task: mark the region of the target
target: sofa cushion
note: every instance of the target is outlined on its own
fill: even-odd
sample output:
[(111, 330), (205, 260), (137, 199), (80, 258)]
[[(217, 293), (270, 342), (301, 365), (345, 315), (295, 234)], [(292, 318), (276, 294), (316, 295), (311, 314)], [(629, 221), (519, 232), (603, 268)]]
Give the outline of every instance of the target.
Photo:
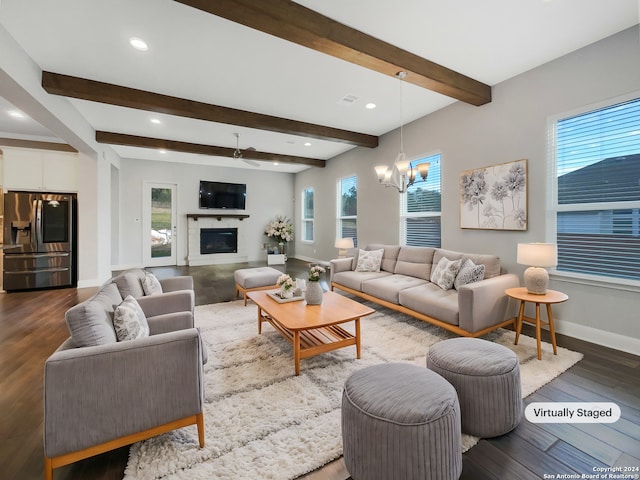
[(425, 284), (405, 289), (399, 292), (399, 301), (400, 305), (417, 312), (453, 325), (459, 325), (459, 315), (458, 292), (452, 289), (444, 290), (432, 283), (425, 283)]
[(369, 251), (361, 250), (359, 252), (357, 264), (355, 271), (358, 272), (379, 272), (384, 251), (382, 248), (378, 250), (373, 250)]
[(149, 272), (145, 272), (145, 275), (141, 282), (145, 296), (158, 295), (163, 293), (162, 287), (159, 281), (155, 275)]
[(388, 272), (361, 272), (347, 271), (345, 272), (338, 272), (333, 275), (333, 282), (351, 289), (359, 291), (362, 291), (362, 286), (363, 282), (392, 275)]
[(387, 272), (394, 273), (396, 263), (399, 253), (401, 247), (397, 245), (373, 244), (369, 244), (364, 250), (376, 250), (383, 249), (384, 252), (381, 264), (381, 270)]
[(362, 291), (378, 298), (395, 304), (399, 304), (399, 293), (404, 289), (427, 283), (427, 281), (420, 278), (405, 275), (395, 274), (380, 278), (369, 280), (362, 283)]
[(445, 257), (455, 260), (458, 259), (466, 260), (468, 258), (472, 260), (477, 265), (481, 264), (485, 265), (485, 271), (484, 278), (490, 278), (498, 276), (501, 274), (501, 264), (500, 257), (495, 255), (481, 254), (471, 254), (442, 249), (436, 249), (434, 256), (433, 264), (436, 265), (440, 258)]
[(400, 249), (394, 272), (398, 274), (406, 275), (430, 281), (433, 257), (435, 252), (435, 248), (405, 246)]
[(114, 312), (113, 323), (118, 341), (122, 341), (133, 340), (149, 336), (149, 326), (145, 315), (137, 301), (131, 296), (127, 296), (120, 305), (117, 306)]
[(485, 265), (481, 264), (477, 266), (469, 257), (463, 263), (454, 281), (454, 287), (457, 291), (461, 286), (480, 281), (484, 279)]
[(112, 279), (112, 282), (115, 283), (122, 297), (125, 298), (129, 295), (133, 296), (135, 299), (145, 295), (142, 285), (142, 280), (146, 273), (141, 269), (131, 269), (121, 273)]
[(93, 346), (118, 342), (113, 324), (113, 314), (116, 307), (123, 301), (115, 284), (107, 284), (95, 296), (73, 307), (66, 312), (65, 319), (73, 341), (77, 347)]
[(457, 273), (459, 272), (462, 261), (461, 259), (457, 260), (451, 260), (446, 257), (442, 257), (433, 270), (431, 276), (431, 282), (437, 285), (444, 290), (452, 289)]

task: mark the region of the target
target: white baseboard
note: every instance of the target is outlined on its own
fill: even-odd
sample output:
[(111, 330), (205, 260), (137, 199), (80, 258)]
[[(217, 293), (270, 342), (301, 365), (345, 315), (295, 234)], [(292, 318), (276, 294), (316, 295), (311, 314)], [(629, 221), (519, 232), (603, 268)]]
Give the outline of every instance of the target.
[(556, 333), (565, 335), (599, 345), (621, 351), (637, 355), (640, 350), (640, 339), (627, 336), (565, 321), (558, 320), (554, 321)]
[(90, 279), (88, 280), (82, 280), (78, 281), (77, 288), (79, 288), (100, 287), (103, 283), (104, 282), (101, 282), (97, 279)]

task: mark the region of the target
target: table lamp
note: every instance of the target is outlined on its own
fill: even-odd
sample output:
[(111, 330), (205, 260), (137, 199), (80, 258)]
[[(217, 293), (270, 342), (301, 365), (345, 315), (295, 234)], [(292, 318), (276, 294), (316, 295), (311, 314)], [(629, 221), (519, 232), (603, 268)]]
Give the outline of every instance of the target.
[(542, 243), (529, 243), (527, 244), (518, 244), (517, 249), (517, 263), (530, 266), (524, 273), (524, 284), (530, 294), (536, 294), (541, 295), (546, 293), (549, 277), (548, 273), (545, 268), (557, 266), (557, 248), (556, 244)]
[(335, 243), (335, 248), (339, 248), (339, 258), (344, 258), (346, 257), (347, 249), (355, 248), (354, 247), (354, 245), (353, 238), (340, 238), (342, 239), (337, 239)]

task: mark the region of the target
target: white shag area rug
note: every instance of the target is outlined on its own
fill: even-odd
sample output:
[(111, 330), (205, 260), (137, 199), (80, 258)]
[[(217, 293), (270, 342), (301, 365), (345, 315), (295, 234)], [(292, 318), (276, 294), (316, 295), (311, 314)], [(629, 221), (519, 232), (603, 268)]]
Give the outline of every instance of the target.
[[(426, 353), (430, 345), (455, 335), (403, 314), (372, 305), (378, 312), (361, 320), (362, 359), (356, 359), (354, 346), (301, 360), (301, 376), (294, 377), (293, 347), (269, 325), (263, 323), (263, 334), (257, 335), (257, 307), (251, 303), (244, 308), (242, 300), (196, 307), (195, 318), (208, 349), (209, 358), (205, 368), (205, 448), (199, 449), (196, 428), (191, 426), (132, 445), (124, 480), (292, 479), (314, 470), (342, 455), (340, 412), (342, 389), (346, 378), (355, 371), (369, 365), (394, 361), (426, 366)], [(483, 338), (502, 344), (515, 351), (520, 360), (523, 398), (527, 396), (579, 361), (583, 355), (560, 347), (555, 357), (550, 344), (543, 344), (543, 360), (538, 362), (535, 338), (521, 336), (518, 346), (513, 345), (515, 332), (500, 329)], [(476, 444), (479, 438), (463, 434), (461, 440), (464, 452)], [(345, 327), (353, 328), (353, 321)]]

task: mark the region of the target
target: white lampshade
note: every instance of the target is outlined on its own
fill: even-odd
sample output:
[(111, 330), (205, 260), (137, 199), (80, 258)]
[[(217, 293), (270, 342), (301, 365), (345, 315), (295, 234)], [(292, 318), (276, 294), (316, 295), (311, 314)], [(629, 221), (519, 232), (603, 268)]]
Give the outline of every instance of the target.
[(556, 244), (544, 243), (532, 243), (524, 244), (520, 243), (517, 247), (517, 263), (530, 266), (539, 267), (553, 267), (557, 265), (557, 248)]
[(385, 178), (386, 174), (388, 170), (388, 166), (386, 165), (380, 165), (375, 167), (375, 170), (379, 181), (382, 182)]
[(341, 238), (336, 240), (335, 244), (335, 248), (341, 249), (345, 249), (354, 248), (354, 245), (353, 238)]
[(541, 295), (546, 293), (549, 277), (546, 267), (552, 267), (557, 265), (557, 247), (555, 244), (541, 243), (532, 243), (528, 244), (518, 244), (517, 251), (517, 263), (530, 266), (524, 273), (524, 283), (528, 293), (532, 294)]
[(395, 162), (395, 165), (400, 175), (404, 175), (406, 174), (408, 170), (410, 165), (410, 161), (409, 161), (404, 153), (405, 152), (402, 152), (398, 154), (398, 155)]
[(335, 241), (335, 248), (339, 248), (339, 258), (343, 258), (346, 256), (347, 250), (347, 249), (354, 248), (354, 245), (353, 238), (340, 238)]

